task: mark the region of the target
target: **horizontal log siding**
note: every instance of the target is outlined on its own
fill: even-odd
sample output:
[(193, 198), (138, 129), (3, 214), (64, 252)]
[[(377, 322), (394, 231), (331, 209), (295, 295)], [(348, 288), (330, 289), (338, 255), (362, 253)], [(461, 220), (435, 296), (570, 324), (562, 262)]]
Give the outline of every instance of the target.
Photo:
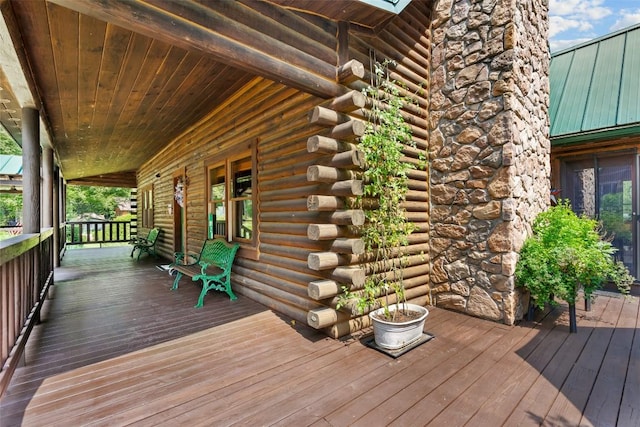
[[(351, 82), (349, 87), (360, 90), (365, 87), (370, 78), (370, 52), (375, 52), (376, 59), (381, 62), (386, 58), (395, 60), (397, 64), (391, 74), (392, 78), (402, 82), (407, 86), (406, 94), (416, 100), (418, 106), (408, 106), (403, 113), (405, 119), (412, 127), (413, 137), (418, 149), (408, 147), (405, 151), (405, 160), (417, 164), (419, 155), (428, 153), (428, 100), (425, 95), (429, 85), (431, 44), (430, 39), (430, 2), (413, 2), (381, 32), (378, 37), (365, 36), (358, 33), (352, 33), (350, 40), (350, 52), (351, 58), (364, 63), (366, 71), (364, 80)], [(405, 205), (407, 217), (419, 226), (411, 237), (407, 251), (410, 261), (405, 278), (406, 294), (409, 301), (423, 305), (430, 303), (429, 286), (430, 261), (429, 254), (429, 201), (428, 171), (410, 171), (409, 191)], [(352, 317), (345, 313), (336, 311), (337, 296), (329, 297), (323, 294), (323, 308), (310, 311), (310, 318), (316, 313), (322, 318), (329, 319), (330, 326), (323, 326), (324, 331), (331, 336), (340, 337), (370, 325), (368, 316)], [(357, 110), (349, 114), (358, 118), (364, 118), (362, 110)], [(352, 290), (358, 291), (359, 286), (352, 286)], [(359, 259), (366, 261), (366, 254)], [(336, 258), (345, 262), (346, 257)], [(362, 266), (367, 269), (366, 263)]]
[(308, 281), (318, 280), (322, 275), (308, 268), (306, 261), (309, 254), (326, 248), (326, 242), (311, 241), (306, 236), (306, 226), (326, 214), (322, 212), (307, 212), (307, 196), (324, 190), (325, 184), (307, 182), (307, 167), (315, 163), (316, 156), (306, 151), (307, 139), (321, 128), (309, 125), (307, 116), (312, 107), (310, 103), (301, 107), (295, 120), (288, 123), (288, 129), (281, 129), (268, 135), (261, 141), (258, 156), (260, 206), (259, 211), (260, 241), (260, 261), (256, 262), (247, 260), (245, 279), (239, 279), (240, 285), (247, 287), (247, 295), (270, 307), (284, 312), (296, 320), (306, 322), (306, 314), (308, 310), (317, 308), (321, 305), (307, 296)]
[[(257, 142), (258, 220), (258, 257), (251, 256), (240, 250), (232, 276), (235, 290), (294, 319), (306, 322), (309, 311), (321, 309), (335, 310), (335, 296), (317, 302), (308, 296), (309, 284), (325, 279), (345, 284), (353, 280), (356, 288), (362, 284), (363, 273), (356, 264), (323, 271), (314, 271), (308, 267), (308, 254), (338, 251), (335, 240), (309, 239), (307, 233), (309, 224), (345, 223), (339, 226), (346, 232), (351, 214), (341, 210), (308, 210), (308, 196), (337, 196), (350, 185), (347, 179), (336, 183), (308, 181), (308, 168), (315, 165), (335, 167), (345, 170), (355, 168), (331, 152), (307, 150), (308, 139), (313, 136), (341, 139), (340, 144), (358, 142), (346, 136), (353, 128), (325, 126), (309, 123), (309, 116), (316, 106), (330, 107), (332, 100), (324, 100), (261, 78), (255, 78), (209, 114), (203, 121), (187, 130), (138, 171), (138, 188), (153, 184), (155, 209), (154, 225), (163, 229), (158, 250), (169, 259), (173, 251), (173, 219), (166, 208), (173, 203), (173, 172), (185, 169), (188, 181), (186, 192), (187, 250), (197, 251), (206, 237), (206, 185), (205, 165), (218, 154), (230, 149), (237, 151)], [(350, 37), (350, 56), (369, 67), (369, 49), (375, 51), (380, 61), (387, 56), (397, 60), (398, 66), (394, 71), (394, 78), (406, 82), (419, 104), (419, 108), (407, 108), (406, 119), (412, 125), (418, 150), (408, 148), (405, 153), (407, 161), (416, 162), (419, 151), (426, 151), (428, 142), (427, 123), (427, 100), (422, 96), (429, 83), (429, 4), (419, 2), (410, 6), (375, 38), (353, 32)], [(428, 246), (429, 226), (427, 172), (412, 172), (407, 205), (409, 216), (420, 225), (410, 244), (420, 252), (414, 254), (408, 276), (410, 300), (423, 304), (428, 303), (428, 251), (422, 251)], [(338, 322), (324, 330), (331, 336), (339, 337), (368, 325), (367, 317), (355, 317), (333, 311)], [(367, 70), (364, 80), (356, 80), (347, 84), (358, 91), (365, 86), (369, 75)], [(355, 118), (362, 118), (362, 110), (346, 112)], [(417, 21), (408, 15), (417, 13), (424, 18)], [(355, 212), (352, 221), (359, 217)]]
[(167, 206), (173, 203), (173, 184), (172, 175), (177, 169), (185, 168), (188, 181), (186, 190), (187, 250), (197, 252), (206, 237), (206, 164), (216, 161), (216, 154), (231, 149), (236, 153), (257, 140), (258, 220), (258, 260), (252, 259), (241, 249), (237, 256), (232, 275), (234, 290), (299, 321), (305, 321), (308, 310), (320, 307), (319, 303), (307, 297), (308, 282), (322, 278), (322, 274), (308, 269), (306, 262), (308, 253), (327, 250), (330, 243), (310, 240), (306, 236), (307, 224), (329, 214), (325, 212), (311, 213), (307, 211), (307, 195), (327, 191), (325, 183), (307, 183), (307, 168), (317, 156), (307, 152), (307, 138), (322, 128), (309, 125), (307, 114), (322, 100), (261, 78), (256, 78), (209, 115), (205, 120), (187, 131), (140, 169), (138, 177), (139, 187), (154, 184), (155, 224), (163, 230), (159, 244), (160, 253), (170, 259), (173, 252), (173, 217), (168, 214)]

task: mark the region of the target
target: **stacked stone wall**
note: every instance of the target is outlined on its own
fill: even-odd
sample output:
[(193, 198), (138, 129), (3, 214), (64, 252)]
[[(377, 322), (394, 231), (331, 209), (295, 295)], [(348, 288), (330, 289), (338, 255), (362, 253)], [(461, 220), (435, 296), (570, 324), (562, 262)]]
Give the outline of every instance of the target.
[(436, 305), (481, 317), (510, 324), (521, 318), (524, 304), (514, 282), (514, 273), (519, 251), (537, 213), (545, 209), (549, 201), (550, 183), (548, 101), (549, 93), (548, 82), (549, 54), (547, 44), (547, 0), (439, 0), (434, 4), (432, 71), (430, 94), (430, 129), (432, 252), (431, 289)]

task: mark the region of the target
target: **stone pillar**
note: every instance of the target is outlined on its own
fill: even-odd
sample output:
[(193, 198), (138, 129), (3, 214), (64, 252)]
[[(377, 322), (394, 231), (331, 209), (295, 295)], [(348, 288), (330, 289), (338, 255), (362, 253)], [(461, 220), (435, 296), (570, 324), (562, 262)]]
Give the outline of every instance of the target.
[(548, 206), (550, 190), (549, 93), (548, 73), (549, 69), (547, 0), (440, 0), (435, 3), (432, 30), (433, 39), (430, 118), (430, 144), (432, 211), (432, 264), (431, 285), (436, 305), (464, 312), (476, 316), (510, 324), (521, 318), (524, 308), (514, 282), (514, 273), (519, 251), (536, 215)]
[(39, 112), (34, 108), (26, 107), (22, 109), (22, 140), (23, 162), (23, 234), (39, 233), (41, 229), (41, 199), (40, 195), (41, 177), (40, 173), (41, 161), (41, 156), (39, 138)]

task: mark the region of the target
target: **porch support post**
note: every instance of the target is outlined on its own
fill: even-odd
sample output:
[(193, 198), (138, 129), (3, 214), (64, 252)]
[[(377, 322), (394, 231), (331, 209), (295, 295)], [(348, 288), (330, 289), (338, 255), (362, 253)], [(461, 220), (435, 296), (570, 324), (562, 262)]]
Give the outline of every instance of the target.
[(42, 212), (42, 226), (45, 228), (53, 227), (54, 214), (53, 209), (53, 205), (54, 194), (53, 190), (54, 186), (54, 162), (53, 149), (45, 145), (42, 150)]
[(23, 175), (23, 234), (39, 233), (41, 228), (40, 165), (41, 156), (39, 139), (39, 113), (37, 109), (30, 107), (26, 107), (22, 109), (22, 127)]
[(58, 167), (54, 167), (53, 182), (53, 204), (52, 208), (54, 237), (53, 241), (54, 261), (54, 267), (60, 267), (60, 204), (61, 199), (60, 186), (60, 171)]

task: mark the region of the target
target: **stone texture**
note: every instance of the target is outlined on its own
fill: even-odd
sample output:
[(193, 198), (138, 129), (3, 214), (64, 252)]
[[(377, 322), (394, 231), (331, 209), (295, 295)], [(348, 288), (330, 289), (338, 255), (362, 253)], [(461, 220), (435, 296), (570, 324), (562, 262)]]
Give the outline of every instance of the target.
[(483, 289), (477, 286), (472, 288), (466, 305), (467, 313), (475, 316), (497, 321), (502, 319), (504, 315), (499, 305), (489, 293)]
[(469, 144), (475, 141), (483, 135), (482, 129), (475, 127), (468, 127), (459, 134), (457, 138), (457, 142), (464, 144)]
[(494, 219), (500, 217), (501, 207), (501, 202), (494, 200), (486, 204), (478, 206), (473, 209), (473, 217), (479, 219), (483, 219), (487, 220)]
[(451, 309), (455, 309), (459, 311), (463, 311), (466, 307), (467, 302), (467, 298), (463, 296), (451, 293), (446, 292), (444, 293), (440, 293), (436, 295), (436, 306)]
[(466, 278), (470, 276), (470, 270), (467, 264), (462, 260), (457, 260), (450, 264), (449, 264), (444, 267), (447, 272), (448, 277), (450, 281), (458, 281)]
[(550, 188), (548, 93), (549, 54), (547, 45), (548, 25), (548, 0), (440, 0), (435, 2), (432, 21), (431, 102), (428, 118), (431, 168), (431, 226), (432, 292), (437, 305), (476, 316), (512, 324), (523, 315), (527, 297), (514, 284), (514, 275), (519, 251), (536, 215), (547, 207)]

